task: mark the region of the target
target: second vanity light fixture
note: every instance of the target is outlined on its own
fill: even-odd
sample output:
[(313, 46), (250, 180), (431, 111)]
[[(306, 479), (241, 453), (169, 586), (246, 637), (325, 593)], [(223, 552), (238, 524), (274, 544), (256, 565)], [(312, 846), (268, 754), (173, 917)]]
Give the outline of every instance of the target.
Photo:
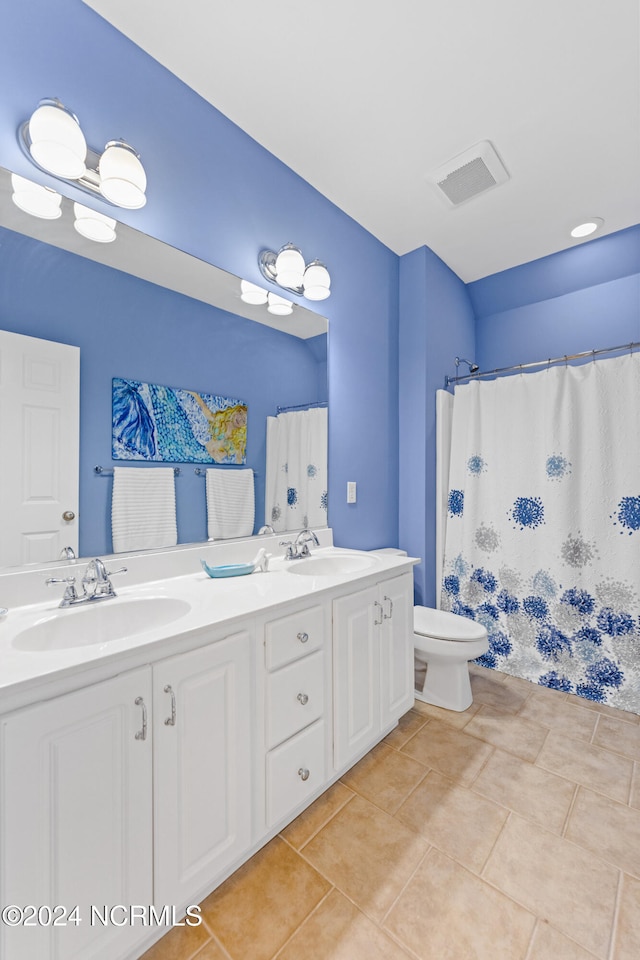
[(139, 209), (145, 205), (146, 175), (139, 157), (134, 149), (123, 140), (109, 140), (101, 154), (88, 147), (77, 117), (56, 98), (42, 100), (28, 121), (19, 128), (19, 142), (27, 157), (42, 170), (60, 179), (71, 182), (85, 192), (101, 197), (111, 204), (127, 209)]
[[(51, 188), (43, 186), (13, 173), (11, 177), (12, 189), (12, 201), (24, 212), (42, 219), (59, 219), (62, 215), (62, 196)], [(75, 230), (84, 237), (96, 242), (107, 243), (116, 240), (116, 220), (76, 202), (73, 205)]]
[(330, 275), (325, 265), (318, 260), (314, 260), (306, 265), (301, 250), (288, 242), (276, 253), (264, 249), (259, 256), (259, 268), (265, 279), (293, 293), (303, 296), (307, 299), (317, 301), (324, 300), (330, 296)]

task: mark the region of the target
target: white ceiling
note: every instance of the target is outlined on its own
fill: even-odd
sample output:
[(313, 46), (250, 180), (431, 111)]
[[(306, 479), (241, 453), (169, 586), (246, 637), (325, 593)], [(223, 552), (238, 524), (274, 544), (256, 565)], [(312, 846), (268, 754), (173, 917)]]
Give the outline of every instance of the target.
[[(638, 0), (428, 0), (323, 0), (314, 4), (293, 0), (136, 0), (85, 0), (88, 4), (399, 255), (426, 244), (467, 282), (571, 246), (570, 227), (592, 216), (604, 218), (603, 234), (640, 222), (640, 36)], [(482, 139), (492, 141), (512, 179), (456, 207), (451, 207), (428, 177), (439, 166)]]

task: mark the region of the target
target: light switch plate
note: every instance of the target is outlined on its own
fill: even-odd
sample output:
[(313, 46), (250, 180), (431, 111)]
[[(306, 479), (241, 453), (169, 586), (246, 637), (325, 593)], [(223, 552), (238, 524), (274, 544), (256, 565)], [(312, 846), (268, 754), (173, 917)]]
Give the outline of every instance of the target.
[(347, 482), (347, 503), (355, 503), (357, 498), (356, 487), (356, 481)]

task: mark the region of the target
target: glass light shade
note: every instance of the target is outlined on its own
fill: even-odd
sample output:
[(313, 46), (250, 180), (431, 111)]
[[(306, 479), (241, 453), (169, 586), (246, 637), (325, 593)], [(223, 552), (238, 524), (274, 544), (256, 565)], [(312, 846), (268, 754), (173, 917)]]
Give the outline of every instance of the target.
[(327, 299), (330, 295), (330, 276), (326, 267), (320, 262), (316, 260), (309, 264), (304, 274), (303, 282), (304, 292), (304, 296), (308, 299), (317, 301)]
[(302, 286), (303, 277), (305, 269), (305, 264), (304, 259), (300, 250), (291, 244), (287, 244), (281, 249), (276, 258), (275, 264), (276, 282), (282, 286), (290, 288), (297, 288)]
[(28, 214), (45, 219), (58, 219), (61, 215), (61, 195), (55, 191), (12, 173), (11, 178), (13, 191), (12, 198), (15, 205)]
[(267, 303), (268, 296), (267, 291), (256, 285), (246, 280), (241, 280), (241, 301), (251, 304), (260, 305)]
[(588, 236), (596, 231), (596, 230), (603, 225), (604, 221), (602, 218), (594, 217), (589, 221), (579, 225), (571, 230), (571, 236), (575, 238), (582, 238)]
[(78, 179), (86, 173), (85, 163), (87, 151), (85, 138), (76, 119), (64, 106), (46, 102), (40, 105), (33, 113), (28, 124), (30, 143), (30, 153), (39, 166), (56, 176), (68, 179)]
[(79, 234), (95, 242), (108, 243), (116, 240), (116, 220), (78, 203), (74, 203), (74, 227)]
[(271, 314), (281, 316), (286, 316), (291, 314), (293, 310), (293, 303), (273, 293), (269, 292), (268, 295), (268, 305), (267, 309)]
[(146, 174), (140, 160), (131, 147), (123, 142), (116, 141), (108, 143), (100, 159), (98, 167), (100, 178), (100, 190), (104, 197), (115, 205), (128, 209), (138, 209), (144, 206), (146, 202), (145, 192), (147, 184)]

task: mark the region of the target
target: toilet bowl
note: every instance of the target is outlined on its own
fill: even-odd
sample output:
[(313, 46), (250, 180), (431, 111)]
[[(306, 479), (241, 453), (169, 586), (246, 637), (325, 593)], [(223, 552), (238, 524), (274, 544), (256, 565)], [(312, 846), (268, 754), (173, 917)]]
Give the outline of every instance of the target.
[(472, 620), (452, 613), (422, 606), (414, 606), (414, 653), (419, 665), (426, 664), (426, 674), (422, 688), (415, 688), (415, 698), (433, 705), (456, 711), (464, 711), (472, 704), (472, 695), (467, 662), (484, 654), (489, 648), (487, 632), (484, 627)]

